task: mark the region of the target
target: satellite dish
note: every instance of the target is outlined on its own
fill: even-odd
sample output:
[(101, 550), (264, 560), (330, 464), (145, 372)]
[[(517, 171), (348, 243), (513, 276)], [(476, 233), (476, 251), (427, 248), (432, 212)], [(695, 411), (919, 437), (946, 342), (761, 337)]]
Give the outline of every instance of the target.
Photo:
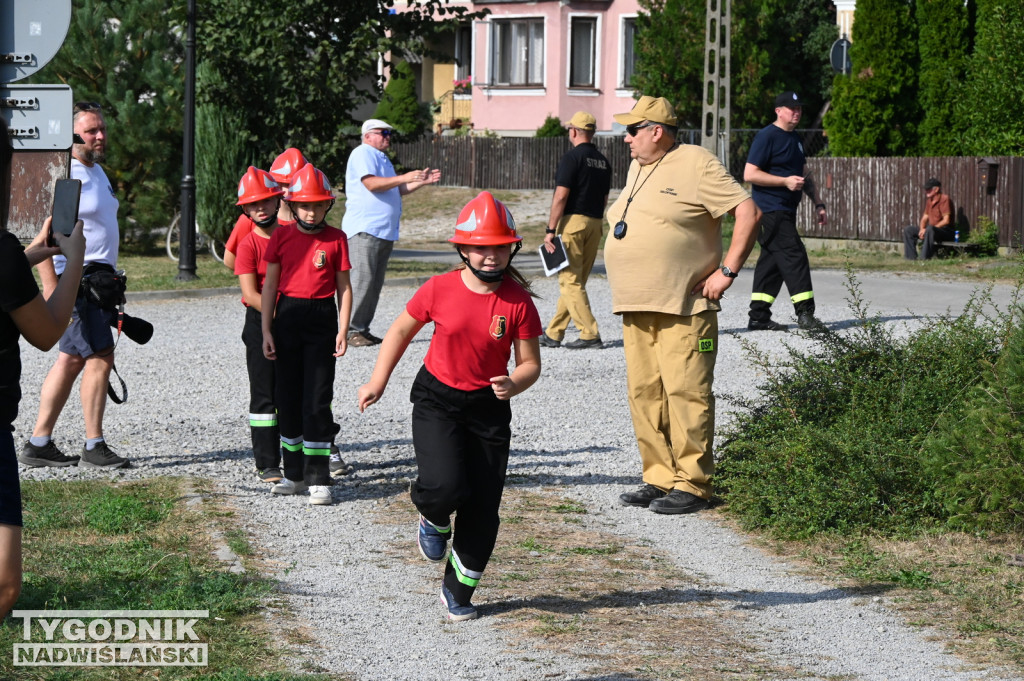
[(70, 24), (72, 11), (72, 0), (0, 0), (0, 83), (9, 83), (23, 79), (37, 72), (54, 57), (61, 47), (67, 35)]
[(830, 62), (833, 68), (836, 73), (848, 74), (852, 72), (852, 65), (849, 54), (849, 50), (851, 42), (844, 36), (834, 42), (830, 51)]

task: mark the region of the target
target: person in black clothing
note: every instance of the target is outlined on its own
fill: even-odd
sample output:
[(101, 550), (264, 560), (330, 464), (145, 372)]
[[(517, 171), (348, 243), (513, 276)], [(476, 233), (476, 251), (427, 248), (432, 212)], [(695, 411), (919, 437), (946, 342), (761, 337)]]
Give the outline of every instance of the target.
[[(18, 239), (5, 229), (10, 199), (11, 155), (7, 123), (0, 117), (0, 621), (10, 611), (20, 594), (22, 579), (22, 516), (20, 486), (13, 434), (13, 426), (21, 396), (20, 383), (21, 369), (19, 335), (41, 350), (48, 351), (59, 340), (68, 324), (77, 295), (85, 251), (83, 223), (79, 220), (70, 236), (54, 234), (58, 246), (47, 245), (51, 219), (46, 220), (41, 231), (27, 249), (23, 249)], [(44, 299), (31, 272), (31, 267), (57, 254), (65, 255), (67, 276), (59, 282), (48, 300)]]
[(820, 201), (814, 180), (804, 174), (805, 156), (799, 135), (794, 132), (802, 116), (802, 103), (795, 92), (784, 92), (775, 99), (776, 121), (758, 132), (751, 146), (744, 172), (744, 180), (751, 183), (753, 199), (763, 215), (758, 241), (762, 249), (755, 268), (748, 326), (750, 330), (786, 330), (787, 326), (771, 319), (771, 307), (784, 282), (794, 305), (800, 329), (812, 329), (820, 324), (814, 316), (815, 304), (807, 253), (796, 229), (796, 210), (803, 192), (814, 201), (819, 224), (826, 222), (826, 205)]
[(554, 236), (560, 236), (568, 257), (568, 266), (559, 272), (559, 298), (556, 311), (540, 341), (545, 347), (559, 347), (571, 318), (579, 333), (579, 338), (563, 346), (572, 349), (602, 348), (597, 322), (591, 310), (586, 288), (587, 280), (595, 262), (602, 235), (603, 216), (611, 183), (611, 165), (592, 142), (596, 127), (596, 119), (590, 113), (579, 111), (569, 120), (569, 139), (574, 147), (561, 158), (556, 173), (556, 184), (545, 237), (545, 247), (549, 253), (555, 253)]

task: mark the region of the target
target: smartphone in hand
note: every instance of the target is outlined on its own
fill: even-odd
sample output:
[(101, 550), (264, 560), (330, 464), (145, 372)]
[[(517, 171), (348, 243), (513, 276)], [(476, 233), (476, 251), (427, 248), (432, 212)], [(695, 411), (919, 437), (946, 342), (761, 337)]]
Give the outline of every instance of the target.
[(60, 179), (55, 183), (52, 216), (50, 243), (56, 245), (52, 237), (52, 232), (59, 232), (67, 236), (71, 234), (78, 219), (79, 204), (81, 188), (81, 181), (77, 179)]

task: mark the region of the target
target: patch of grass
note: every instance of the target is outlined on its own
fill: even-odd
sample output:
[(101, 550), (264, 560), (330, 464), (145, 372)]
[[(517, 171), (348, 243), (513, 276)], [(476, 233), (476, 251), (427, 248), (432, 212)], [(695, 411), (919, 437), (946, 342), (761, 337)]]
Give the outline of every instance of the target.
[(534, 537), (527, 537), (518, 544), (519, 547), (527, 551), (531, 551), (539, 553), (544, 553), (549, 551), (549, 549), (538, 542), (538, 540)]
[(605, 556), (620, 553), (622, 546), (614, 546), (598, 547), (574, 547), (569, 549), (567, 552), (578, 555)]
[(564, 514), (586, 514), (586, 507), (579, 503), (572, 501), (567, 501), (553, 507), (552, 509), (555, 513)]
[(84, 510), (84, 517), (87, 527), (107, 535), (132, 535), (145, 532), (155, 526), (166, 517), (173, 505), (173, 500), (151, 495), (147, 486), (132, 486), (128, 487), (107, 487), (99, 490), (88, 501)]
[[(184, 507), (183, 494), (187, 481), (167, 477), (142, 481), (115, 483), (100, 481), (62, 482), (23, 481), (24, 512), (24, 584), (17, 610), (210, 610), (210, 618), (200, 620), (194, 631), (209, 648), (208, 668), (161, 667), (159, 679), (202, 679), (286, 681), (317, 678), (292, 674), (279, 667), (278, 632), (272, 635), (260, 613), (275, 584), (263, 578), (229, 573), (213, 558), (209, 532), (213, 526), (226, 535), (238, 531), (201, 507)], [(0, 678), (134, 681), (139, 678), (139, 669), (124, 667), (71, 668), (14, 668), (11, 655), (0, 655)], [(22, 621), (9, 618), (0, 625), (0, 649), (10, 651), (15, 642), (22, 642)]]
[(239, 556), (246, 557), (254, 555), (253, 548), (246, 533), (242, 530), (236, 529), (226, 531), (223, 535), (225, 542), (230, 550)]

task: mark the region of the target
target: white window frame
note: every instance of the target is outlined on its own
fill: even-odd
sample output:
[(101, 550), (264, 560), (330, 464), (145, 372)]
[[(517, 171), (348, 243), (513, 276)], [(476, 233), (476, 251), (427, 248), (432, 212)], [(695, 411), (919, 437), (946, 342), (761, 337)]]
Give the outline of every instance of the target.
[[(487, 94), (500, 95), (504, 93), (519, 95), (525, 94), (532, 95), (544, 95), (546, 89), (548, 30), (546, 17), (532, 14), (522, 15), (504, 15), (488, 17), (488, 48), (486, 52), (486, 65), (488, 82), (486, 89)], [(537, 84), (502, 84), (496, 83), (496, 70), (497, 66), (494, 62), (497, 47), (496, 43), (499, 24), (518, 22), (540, 22), (541, 27), (543, 48), (541, 52), (541, 82)]]
[[(599, 90), (601, 81), (602, 42), (602, 15), (594, 13), (569, 13), (566, 29), (566, 58), (565, 87), (577, 93), (581, 91), (594, 91)], [(571, 84), (572, 78), (573, 52), (573, 36), (572, 32), (573, 22), (577, 19), (592, 20), (594, 26), (592, 51), (593, 55), (592, 73), (593, 81), (591, 85), (575, 85)]]
[[(628, 23), (632, 23), (635, 32), (637, 14), (624, 14), (619, 17), (619, 48), (618, 71), (616, 79), (617, 93), (618, 96), (633, 96), (634, 90), (630, 85), (625, 83), (626, 65), (627, 58), (626, 51), (626, 32)], [(635, 61), (635, 35), (634, 37), (634, 63)]]

